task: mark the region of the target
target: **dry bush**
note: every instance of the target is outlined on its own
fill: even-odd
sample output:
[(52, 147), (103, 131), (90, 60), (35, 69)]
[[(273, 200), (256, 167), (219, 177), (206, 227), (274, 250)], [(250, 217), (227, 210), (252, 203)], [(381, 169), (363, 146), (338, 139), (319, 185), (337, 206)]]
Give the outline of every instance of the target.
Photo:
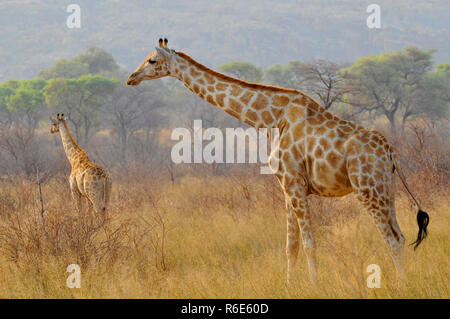
[[(133, 209), (131, 203), (135, 204), (134, 209), (139, 210), (144, 200), (147, 204), (152, 201), (147, 192), (142, 189), (128, 189), (120, 202), (125, 205), (112, 204), (106, 217), (96, 215), (94, 211), (85, 206), (81, 215), (75, 210), (71, 200), (67, 180), (59, 175), (43, 186), (43, 193), (45, 209), (45, 226), (48, 237), (45, 236), (39, 213), (37, 187), (35, 183), (23, 179), (23, 184), (3, 186), (10, 194), (2, 191), (1, 203), (4, 208), (3, 221), (0, 226), (1, 242), (0, 250), (4, 257), (18, 265), (34, 265), (36, 270), (40, 271), (40, 262), (46, 258), (61, 258), (71, 263), (76, 263), (85, 269), (91, 267), (111, 267), (117, 260), (130, 252), (130, 239), (128, 235), (136, 225), (132, 219), (121, 216), (122, 210)], [(154, 228), (161, 224), (161, 218), (146, 224), (155, 224)], [(136, 238), (132, 238), (133, 242), (137, 242)]]
[[(403, 167), (412, 190), (417, 193), (431, 217), (429, 236), (416, 252), (406, 247), (406, 269), (409, 281), (401, 286), (396, 284), (394, 267), (387, 248), (370, 216), (364, 213), (353, 195), (340, 198), (321, 198), (313, 196), (309, 204), (314, 217), (313, 226), (318, 247), (319, 286), (314, 288), (309, 281), (305, 253), (300, 249), (294, 289), (287, 291), (285, 286), (286, 258), (285, 254), (286, 222), (284, 196), (274, 176), (260, 175), (257, 166), (224, 170), (221, 176), (207, 165), (177, 166), (174, 180), (158, 163), (145, 164), (137, 162), (109, 168), (113, 179), (113, 189), (106, 221), (92, 212), (79, 214), (74, 210), (66, 174), (42, 172), (42, 189), (48, 238), (44, 234), (40, 217), (36, 180), (13, 174), (0, 180), (0, 297), (101, 298), (105, 297), (144, 298), (393, 298), (449, 298), (448, 231), (448, 140), (442, 140), (437, 128), (432, 135), (427, 127), (426, 141), (421, 143), (417, 136), (410, 133), (404, 137), (404, 144), (400, 149)], [(418, 234), (414, 208), (400, 183), (396, 203), (398, 220), (408, 242)], [(375, 290), (366, 288), (366, 266), (373, 263), (379, 264), (383, 269), (382, 289)], [(82, 270), (82, 289), (68, 289), (65, 284), (67, 264), (78, 263)]]
[[(337, 200), (328, 199), (323, 203), (314, 198), (310, 206), (316, 217), (314, 225), (318, 247), (319, 287), (315, 288), (309, 283), (307, 264), (304, 253), (300, 251), (295, 289), (288, 293), (285, 288), (285, 273), (286, 269), (285, 246), (286, 226), (283, 194), (271, 177), (252, 177), (241, 172), (231, 177), (216, 177), (211, 179), (186, 175), (173, 183), (169, 180), (153, 180), (147, 177), (115, 181), (107, 221), (98, 228), (99, 217), (92, 214), (77, 215), (72, 205), (66, 177), (57, 175), (43, 183), (46, 228), (50, 239), (44, 236), (38, 208), (36, 183), (24, 181), (21, 185), (0, 184), (2, 195), (7, 189), (9, 198), (3, 205), (13, 201), (6, 214), (2, 214), (0, 221), (0, 269), (6, 276), (0, 277), (0, 297), (163, 297), (198, 298), (210, 297), (247, 298), (297, 298), (338, 297), (351, 298), (408, 296), (412, 297), (445, 295), (446, 285), (442, 283), (445, 273), (440, 274), (446, 267), (432, 267), (432, 284), (416, 279), (429, 271), (429, 258), (443, 263), (446, 247), (444, 226), (446, 215), (436, 216), (430, 226), (430, 235), (417, 254), (410, 256), (409, 274), (414, 280), (410, 287), (400, 289), (390, 285), (395, 279), (392, 261), (383, 241), (371, 219), (367, 214), (360, 214), (354, 198), (350, 196)], [(366, 268), (369, 263), (377, 263), (382, 267), (385, 290), (373, 291), (365, 286)], [(77, 262), (82, 268), (82, 290), (72, 290), (65, 286), (66, 266)], [(401, 209), (398, 215), (406, 238), (412, 238), (418, 229), (410, 214)], [(400, 208), (407, 201), (403, 196), (398, 203)], [(28, 196), (18, 196), (21, 190), (27, 190)], [(441, 211), (449, 208), (441, 201)]]
[[(448, 123), (442, 123), (438, 124), (422, 119), (421, 119), (409, 125), (407, 133), (403, 139), (399, 143), (401, 165), (407, 175), (408, 183), (413, 186), (414, 192), (425, 206), (433, 207), (435, 197), (448, 195), (450, 176), (450, 146), (449, 139), (450, 137)], [(403, 186), (399, 185), (399, 189), (403, 190)]]
[(126, 223), (115, 225), (111, 217), (101, 221), (90, 214), (77, 214), (73, 211), (68, 214), (66, 210), (46, 210), (45, 224), (48, 238), (44, 234), (41, 221), (38, 215), (39, 210), (35, 209), (34, 214), (15, 214), (5, 223), (0, 226), (0, 231), (2, 235), (2, 254), (9, 260), (18, 265), (34, 265), (37, 272), (41, 270), (40, 262), (46, 258), (60, 258), (78, 264), (84, 268), (100, 264), (109, 265), (117, 259), (120, 249), (123, 245), (123, 233), (127, 232)]

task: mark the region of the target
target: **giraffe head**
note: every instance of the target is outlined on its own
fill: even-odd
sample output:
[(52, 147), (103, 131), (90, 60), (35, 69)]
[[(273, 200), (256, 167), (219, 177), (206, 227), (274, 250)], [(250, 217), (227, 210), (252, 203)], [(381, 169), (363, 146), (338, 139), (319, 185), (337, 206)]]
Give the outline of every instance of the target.
[(168, 48), (167, 46), (168, 40), (166, 39), (159, 39), (158, 47), (155, 47), (156, 50), (149, 54), (142, 64), (130, 75), (127, 81), (127, 85), (137, 85), (144, 80), (150, 80), (159, 78), (171, 75), (171, 71), (175, 62), (174, 55), (175, 57), (175, 51)]
[(61, 121), (64, 121), (64, 114), (59, 114), (58, 112), (56, 119), (55, 119), (51, 117), (50, 118), (52, 124), (51, 126), (50, 133), (53, 134), (59, 132), (59, 125)]

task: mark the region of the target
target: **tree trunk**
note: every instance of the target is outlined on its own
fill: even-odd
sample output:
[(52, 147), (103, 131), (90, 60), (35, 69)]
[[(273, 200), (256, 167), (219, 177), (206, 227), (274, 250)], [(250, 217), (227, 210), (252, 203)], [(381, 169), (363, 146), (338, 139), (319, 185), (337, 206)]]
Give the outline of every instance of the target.
[(392, 135), (397, 136), (397, 131), (395, 119), (395, 112), (391, 112), (387, 114), (386, 115), (390, 123)]

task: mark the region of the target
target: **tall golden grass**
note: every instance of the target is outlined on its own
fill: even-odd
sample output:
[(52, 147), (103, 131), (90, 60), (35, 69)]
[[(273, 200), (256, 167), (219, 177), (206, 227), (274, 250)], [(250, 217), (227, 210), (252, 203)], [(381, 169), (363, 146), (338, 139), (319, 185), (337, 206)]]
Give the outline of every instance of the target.
[[(107, 219), (104, 224), (92, 213), (77, 214), (72, 203), (66, 176), (59, 175), (44, 181), (42, 187), (45, 209), (45, 220), (48, 237), (44, 234), (40, 217), (36, 182), (20, 178), (0, 184), (0, 298), (449, 298), (449, 264), (450, 246), (448, 239), (450, 205), (447, 186), (432, 189), (414, 186), (430, 215), (429, 236), (415, 253), (411, 247), (405, 247), (406, 280), (398, 281), (387, 247), (372, 220), (360, 207), (353, 195), (331, 199), (311, 198), (311, 207), (314, 213), (314, 228), (318, 250), (318, 286), (312, 286), (309, 280), (307, 263), (303, 251), (300, 252), (292, 287), (288, 289), (285, 282), (286, 268), (285, 246), (286, 228), (284, 203), (281, 191), (273, 176), (258, 176), (242, 173), (227, 177), (193, 176), (188, 175), (171, 182), (130, 173), (128, 177), (115, 180)], [(412, 242), (417, 234), (416, 208), (399, 187), (396, 205), (399, 223), (408, 243)], [(369, 289), (366, 284), (367, 274), (366, 269), (369, 264), (378, 264), (382, 269), (381, 288)], [(66, 284), (67, 275), (66, 269), (69, 264), (79, 264), (81, 268), (81, 288), (69, 289)], [(412, 186), (424, 183), (421, 175), (407, 177)]]

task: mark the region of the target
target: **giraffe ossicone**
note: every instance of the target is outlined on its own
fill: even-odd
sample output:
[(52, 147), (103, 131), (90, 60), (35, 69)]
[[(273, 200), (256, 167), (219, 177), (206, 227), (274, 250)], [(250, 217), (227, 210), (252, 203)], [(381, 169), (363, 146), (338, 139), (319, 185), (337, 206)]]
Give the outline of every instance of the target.
[[(299, 236), (302, 236), (303, 246), (308, 259), (311, 279), (315, 282), (316, 272), (315, 243), (311, 223), (311, 212), (307, 204), (307, 197), (311, 194), (328, 197), (343, 196), (353, 192), (372, 217), (388, 245), (398, 273), (402, 273), (402, 253), (405, 241), (397, 222), (394, 203), (395, 199), (395, 170), (420, 208), (419, 204), (409, 189), (396, 161), (396, 154), (393, 147), (381, 133), (339, 118), (327, 111), (302, 91), (243, 81), (212, 70), (196, 61), (186, 54), (168, 48), (166, 41), (159, 45), (127, 79), (127, 85), (137, 85), (145, 80), (151, 80), (167, 76), (175, 77), (196, 95), (249, 125), (258, 128), (279, 128), (279, 166), (275, 174), (284, 192), (287, 210), (287, 241), (286, 250), (288, 262), (288, 282), (295, 265), (299, 247)], [(418, 218), (419, 232), (415, 243), (416, 247), (425, 238), (429, 216), (419, 208)]]

